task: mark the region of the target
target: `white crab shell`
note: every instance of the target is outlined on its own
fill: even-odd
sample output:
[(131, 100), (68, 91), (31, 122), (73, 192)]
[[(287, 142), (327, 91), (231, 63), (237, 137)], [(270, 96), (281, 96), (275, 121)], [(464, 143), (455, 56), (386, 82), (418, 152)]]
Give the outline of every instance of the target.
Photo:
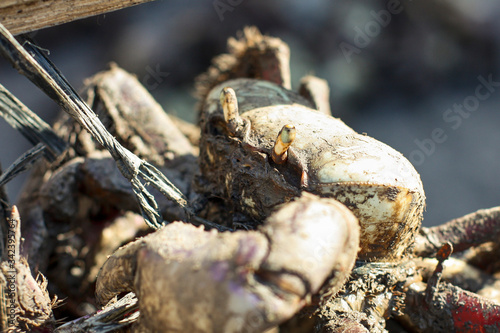
[[(211, 90), (204, 105), (202, 117), (201, 170), (209, 180), (219, 164), (233, 165), (232, 171), (226, 171), (222, 185), (224, 193), (247, 213), (255, 218), (261, 218), (267, 214), (267, 206), (275, 204), (277, 200), (288, 201), (291, 194), (289, 187), (307, 191), (325, 197), (334, 197), (352, 210), (360, 222), (361, 228), (360, 258), (370, 260), (398, 260), (412, 242), (415, 234), (420, 225), (425, 201), (425, 195), (419, 175), (412, 165), (403, 155), (387, 145), (368, 136), (357, 133), (338, 119), (319, 112), (307, 106), (308, 102), (296, 94), (270, 82), (250, 79), (238, 79), (225, 82)], [(250, 131), (246, 137), (226, 139), (224, 134), (214, 133), (209, 120), (222, 115), (219, 98), (222, 88), (227, 86), (235, 89), (241, 117), (250, 122)], [(274, 165), (265, 155), (270, 153), (279, 131), (285, 124), (293, 124), (296, 129), (296, 137), (287, 161), (283, 166)], [(236, 145), (234, 149), (220, 149), (221, 141)], [(283, 186), (283, 196), (278, 199), (280, 190), (273, 190), (274, 186), (281, 187), (280, 179), (287, 184)], [(269, 176), (269, 181), (255, 170), (259, 168)], [(248, 155), (254, 156), (258, 163), (250, 164)], [(252, 164), (252, 170), (246, 170), (245, 165)], [(241, 164), (238, 171), (238, 160)], [(245, 185), (238, 184), (245, 181)]]

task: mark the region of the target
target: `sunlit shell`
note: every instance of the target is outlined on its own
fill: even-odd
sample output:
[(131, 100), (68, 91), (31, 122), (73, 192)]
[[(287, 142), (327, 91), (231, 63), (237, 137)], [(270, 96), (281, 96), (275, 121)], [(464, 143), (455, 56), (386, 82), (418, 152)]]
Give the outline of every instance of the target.
[[(226, 82), (214, 88), (208, 96), (202, 117), (201, 168), (207, 179), (215, 182), (218, 177), (215, 165), (226, 165), (225, 173), (234, 173), (232, 183), (220, 184), (227, 199), (235, 201), (234, 205), (254, 218), (261, 220), (267, 215), (271, 205), (288, 200), (303, 190), (327, 197), (335, 197), (353, 211), (362, 225), (360, 259), (399, 259), (412, 242), (413, 237), (421, 222), (425, 196), (419, 175), (409, 161), (401, 154), (392, 148), (370, 137), (357, 133), (338, 119), (313, 110), (297, 95), (269, 82), (246, 79), (239, 79)], [(250, 122), (250, 130), (246, 136), (228, 140), (223, 134), (214, 132), (210, 121), (222, 113), (219, 101), (220, 90), (228, 85), (235, 90), (239, 105), (240, 116)], [(296, 127), (296, 137), (290, 148), (287, 162), (281, 165), (274, 164), (270, 157), (277, 134), (286, 123)], [(238, 165), (241, 160), (252, 166), (250, 170)], [(202, 157), (215, 155), (214, 161)], [(244, 207), (247, 202), (254, 203), (249, 207)]]

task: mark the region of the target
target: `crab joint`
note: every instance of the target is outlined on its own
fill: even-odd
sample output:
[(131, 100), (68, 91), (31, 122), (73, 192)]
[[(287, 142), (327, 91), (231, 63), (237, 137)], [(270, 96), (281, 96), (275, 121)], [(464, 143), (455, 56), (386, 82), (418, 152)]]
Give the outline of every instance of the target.
[(238, 126), (241, 122), (241, 119), (239, 115), (238, 108), (238, 104), (235, 92), (232, 88), (226, 87), (222, 89), (220, 96), (220, 102), (223, 109), (224, 119), (227, 125), (228, 130), (234, 135)]
[(296, 128), (292, 125), (285, 125), (281, 130), (278, 135), (272, 152), (272, 158), (275, 163), (280, 164), (284, 163), (287, 159), (287, 152), (290, 146), (294, 140), (296, 135)]

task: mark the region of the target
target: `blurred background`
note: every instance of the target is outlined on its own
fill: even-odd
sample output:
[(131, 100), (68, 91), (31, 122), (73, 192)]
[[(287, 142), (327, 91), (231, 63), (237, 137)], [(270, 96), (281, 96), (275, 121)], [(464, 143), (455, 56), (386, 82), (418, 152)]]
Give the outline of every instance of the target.
[[(50, 57), (75, 87), (80, 88), (84, 79), (103, 69), (112, 61), (135, 74), (167, 111), (190, 121), (196, 121), (193, 111), (195, 100), (192, 96), (194, 78), (208, 67), (212, 57), (224, 52), (227, 38), (234, 35), (246, 25), (256, 25), (262, 32), (283, 39), (291, 48), (292, 83), (296, 89), (302, 75), (313, 74), (328, 80), (331, 88), (332, 112), (357, 131), (366, 133), (402, 152), (415, 166), (421, 175), (427, 197), (424, 226), (435, 225), (477, 210), (500, 205), (500, 113), (497, 109), (500, 104), (500, 2), (485, 0), (469, 1), (465, 0), (419, 1), (404, 0), (366, 1), (340, 1), (322, 0), (302, 1), (192, 0), (188, 1), (157, 1), (31, 33), (31, 37), (41, 46), (50, 50)], [(52, 122), (59, 111), (57, 106), (25, 78), (0, 59), (0, 82), (46, 121)], [(0, 119), (0, 161), (4, 169), (31, 146), (22, 136)], [(15, 202), (25, 177), (20, 177), (7, 184), (11, 201)]]

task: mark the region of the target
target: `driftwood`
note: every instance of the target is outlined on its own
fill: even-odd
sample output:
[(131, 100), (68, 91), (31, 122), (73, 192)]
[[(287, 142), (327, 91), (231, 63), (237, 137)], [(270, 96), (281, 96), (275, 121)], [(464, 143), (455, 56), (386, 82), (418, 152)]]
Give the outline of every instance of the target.
[(0, 22), (15, 35), (32, 31), (65, 23), (84, 18), (109, 12), (147, 2), (153, 0), (87, 0), (83, 1), (71, 0), (9, 0), (0, 2)]

